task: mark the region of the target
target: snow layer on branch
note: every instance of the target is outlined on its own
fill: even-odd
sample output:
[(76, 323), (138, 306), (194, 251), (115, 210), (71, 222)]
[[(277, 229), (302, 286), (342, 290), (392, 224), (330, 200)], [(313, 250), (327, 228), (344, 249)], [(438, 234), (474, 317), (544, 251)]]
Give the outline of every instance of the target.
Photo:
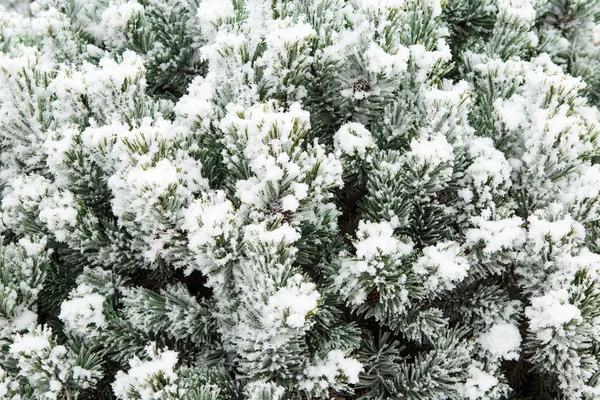
[(505, 359), (505, 360), (518, 359), (522, 340), (518, 327), (511, 323), (506, 323), (502, 322), (493, 325), (490, 330), (481, 335), (478, 340), (482, 347), (494, 357)]
[(366, 0), (354, 0), (351, 2), (360, 8), (364, 8), (378, 11), (392, 8), (396, 8), (401, 9), (405, 4), (407, 0), (372, 0), (374, 1)]
[(307, 96), (307, 89), (302, 85), (295, 83), (304, 80), (305, 75), (303, 72), (312, 64), (313, 58), (310, 54), (311, 44), (316, 32), (310, 24), (304, 23), (295, 23), (290, 19), (273, 22), (265, 36), (266, 49), (255, 65), (263, 67), (262, 83), (269, 88), (267, 94), (270, 98), (280, 96), (288, 101), (299, 101)]
[(281, 400), (285, 394), (285, 388), (282, 387), (273, 382), (255, 381), (250, 383), (246, 386), (245, 393), (248, 400), (262, 400), (264, 399)]
[(76, 354), (64, 346), (55, 344), (52, 335), (50, 328), (37, 326), (24, 334), (16, 334), (8, 352), (15, 360), (19, 369), (18, 375), (23, 378), (22, 383), (26, 382), (34, 398), (53, 400), (57, 400), (66, 392), (70, 393), (74, 389), (86, 389), (94, 386), (102, 376), (97, 366), (84, 365), (86, 357)]
[(294, 244), (301, 237), (298, 231), (288, 224), (284, 224), (274, 229), (269, 229), (266, 223), (261, 223), (259, 224), (249, 224), (244, 227), (244, 240), (253, 246), (275, 246), (273, 247), (282, 246), (288, 246)]
[[(394, 235), (394, 226), (389, 222), (374, 223), (369, 221), (360, 221), (356, 235), (357, 237), (354, 246), (356, 250), (356, 256), (352, 257), (347, 254), (342, 254), (340, 261), (340, 269), (334, 280), (335, 286), (351, 305), (358, 306), (364, 303), (369, 293), (373, 289), (367, 277), (375, 278), (375, 282), (379, 281), (376, 277), (389, 268), (395, 271), (402, 259), (413, 252), (413, 243), (406, 239), (402, 239)], [(403, 287), (407, 277), (400, 273), (394, 280), (393, 284), (395, 288), (394, 295), (406, 301), (408, 291)], [(382, 285), (386, 285), (385, 281), (381, 280)], [(399, 304), (401, 309), (405, 306)]]
[(10, 348), (10, 352), (17, 355), (22, 354), (28, 356), (35, 354), (50, 347), (50, 343), (47, 336), (43, 335), (39, 335), (34, 333), (28, 333), (22, 335), (18, 334)]
[(473, 192), (477, 194), (479, 207), (483, 207), (489, 204), (493, 201), (493, 195), (501, 195), (505, 194), (512, 184), (510, 177), (512, 170), (510, 164), (506, 159), (503, 153), (495, 148), (491, 138), (478, 138), (473, 139), (469, 146), (469, 152), (473, 159), (466, 171), (473, 185)]
[(122, 371), (118, 372), (112, 386), (114, 394), (121, 400), (132, 400), (177, 399), (179, 390), (176, 382), (178, 378), (175, 368), (178, 361), (178, 353), (168, 350), (160, 351), (156, 349), (155, 343), (152, 343), (145, 348), (149, 360), (145, 361), (136, 357), (129, 362), (130, 368), (126, 373)]
[(536, 11), (534, 7), (537, 3), (541, 3), (544, 1), (536, 0), (498, 0), (498, 8), (500, 12), (505, 14), (505, 18), (510, 19), (512, 18), (520, 20), (524, 24), (530, 24), (534, 22), (536, 15)]
[(285, 286), (279, 289), (274, 295), (270, 297), (264, 312), (263, 317), (265, 326), (284, 324), (292, 328), (302, 328), (306, 326), (306, 318), (316, 310), (321, 296), (313, 283), (304, 282), (301, 275), (297, 274), (289, 278)]
[(470, 400), (485, 399), (488, 392), (499, 383), (499, 379), (473, 365), (468, 368), (469, 376), (465, 383), (460, 388), (461, 391), (465, 398)]
[[(600, 340), (595, 302), (599, 268), (597, 229), (600, 187), (599, 112), (581, 96), (593, 94), (597, 72), (576, 71), (585, 60), (597, 60), (598, 28), (592, 17), (599, 5), (580, 0), (563, 5), (542, 0), (441, 1), (437, 0), (176, 1), (150, 0), (36, 0), (31, 20), (0, 10), (0, 119), (2, 208), (7, 242), (26, 237), (4, 249), (0, 334), (17, 368), (0, 369), (0, 398), (10, 392), (11, 374), (38, 384), (32, 397), (58, 398), (73, 386), (92, 387), (100, 372), (83, 368), (67, 346), (56, 346), (50, 330), (36, 326), (38, 295), (43, 285), (56, 283), (33, 267), (51, 262), (44, 247), (56, 247), (55, 268), (89, 264), (59, 312), (67, 334), (95, 343), (113, 321), (133, 324), (132, 333), (176, 341), (177, 349), (194, 346), (177, 371), (178, 353), (147, 348), (149, 358), (131, 360), (128, 372), (119, 372), (112, 389), (119, 399), (179, 399), (189, 396), (180, 371), (218, 356), (235, 383), (215, 378), (235, 397), (282, 400), (304, 389), (306, 397), (332, 397), (330, 390), (352, 391), (352, 385), (375, 392), (372, 397), (412, 397), (436, 398), (501, 399), (509, 396), (501, 362), (525, 357), (539, 373), (553, 377), (566, 398), (595, 393), (587, 386), (600, 370), (590, 347)], [(369, 326), (347, 321), (341, 300), (360, 321), (371, 319), (409, 340), (406, 351), (359, 344)], [(116, 281), (123, 267), (139, 289), (124, 290), (115, 314), (105, 308), (118, 286), (89, 272), (99, 264), (113, 269)], [(185, 287), (176, 268), (204, 275), (200, 284), (213, 290), (211, 298), (199, 302)], [(155, 81), (177, 64), (166, 84), (183, 77), (176, 104), (152, 98), (174, 95)], [(185, 310), (209, 321), (202, 335), (185, 325)], [(464, 7), (484, 22), (461, 31)], [(419, 362), (437, 362), (441, 349), (449, 355), (441, 368), (420, 368)], [(537, 55), (537, 35), (549, 47), (550, 55)], [(172, 49), (198, 69), (173, 62)], [(121, 355), (123, 348), (105, 342), (107, 354)], [(365, 368), (351, 356), (357, 347)], [(48, 240), (28, 239), (30, 234), (48, 235)], [(170, 317), (156, 322), (163, 310)]]
[(488, 254), (505, 250), (513, 250), (524, 244), (526, 240), (526, 232), (523, 228), (523, 221), (520, 217), (515, 217), (499, 220), (487, 220), (482, 217), (473, 217), (473, 224), (478, 227), (471, 229), (466, 232), (467, 243), (476, 244), (480, 243), (484, 244), (483, 251)]
[(470, 266), (468, 260), (462, 255), (460, 246), (455, 242), (441, 242), (434, 246), (429, 246), (423, 249), (423, 256), (419, 258), (413, 266), (415, 273), (422, 275), (427, 275), (426, 288), (433, 291), (437, 290), (441, 287), (445, 289), (452, 289), (456, 283), (466, 278)]
[(3, 300), (0, 308), (2, 315), (0, 319), (0, 340), (5, 340), (12, 337), (16, 332), (24, 332), (35, 327), (38, 319), (37, 310), (38, 295), (42, 289), (51, 252), (46, 250), (47, 240), (43, 237), (32, 237), (26, 236), (13, 243), (7, 244), (2, 247), (0, 255), (2, 259), (2, 281), (0, 285), (0, 296)]
[[(305, 144), (304, 139), (310, 126), (310, 114), (302, 109), (298, 103), (292, 104), (287, 111), (278, 110), (274, 101), (266, 104), (244, 109), (239, 105), (231, 105), (225, 118), (220, 121), (220, 128), (225, 134), (224, 141), (227, 151), (226, 163), (231, 170), (237, 171), (241, 163), (247, 164), (253, 174), (248, 178), (236, 180), (236, 195), (244, 206), (243, 212), (256, 212), (263, 213), (284, 199), (283, 207), (297, 212), (304, 204), (320, 203), (331, 198), (329, 191), (342, 185), (342, 167), (340, 161), (332, 154), (328, 154), (317, 141), (311, 144)], [(273, 188), (277, 188), (278, 198), (272, 198)]]
[(228, 18), (232, 18), (235, 17), (235, 12), (233, 2), (229, 1), (215, 0), (202, 0), (199, 2), (198, 13), (198, 18), (202, 25), (203, 29), (210, 31)]
[(2, 199), (2, 209), (4, 217), (4, 224), (17, 232), (23, 232), (24, 222), (32, 215), (39, 215), (43, 200), (53, 195), (56, 189), (48, 179), (42, 176), (35, 174), (30, 175), (19, 175), (10, 181), (10, 187), (4, 191)]
[(364, 56), (368, 59), (368, 69), (370, 73), (384, 75), (388, 77), (391, 77), (403, 74), (407, 71), (409, 60), (411, 56), (411, 53), (409, 49), (403, 46), (394, 54), (390, 54), (385, 51), (375, 43), (371, 43)]
[(111, 0), (108, 6), (102, 14), (101, 27), (106, 35), (105, 43), (114, 49), (124, 49), (128, 42), (127, 32), (129, 28), (128, 25), (134, 23), (133, 18), (142, 18), (144, 14), (144, 7), (136, 1), (124, 1), (120, 0), (114, 1)]
[(454, 148), (448, 141), (445, 135), (435, 133), (431, 135), (425, 133), (419, 137), (411, 140), (410, 146), (410, 150), (406, 155), (408, 160), (407, 167), (415, 170), (419, 179), (417, 185), (422, 186), (429, 186), (427, 191), (432, 192), (440, 191), (453, 174), (453, 162), (455, 157)]
[(546, 248), (553, 245), (557, 248), (565, 252), (572, 250), (569, 245), (576, 245), (582, 241), (585, 237), (585, 230), (583, 226), (569, 215), (565, 216), (559, 220), (546, 220), (543, 215), (533, 215), (528, 218), (529, 225), (528, 234), (528, 246), (531, 252), (537, 253)]
[[(145, 70), (142, 57), (133, 51), (125, 51), (117, 61), (109, 57), (103, 57), (98, 64), (84, 63), (80, 67), (68, 66), (63, 66), (55, 79), (51, 82), (49, 89), (57, 95), (57, 100), (53, 103), (55, 107), (54, 118), (67, 126), (70, 122), (80, 120), (82, 109), (92, 110), (94, 114), (92, 116), (98, 123), (123, 121), (124, 115), (136, 109), (136, 102), (143, 98), (146, 87)], [(85, 104), (81, 103), (84, 98)]]
[(370, 150), (377, 148), (370, 132), (361, 123), (348, 123), (343, 125), (336, 133), (334, 137), (334, 147), (344, 155), (351, 156), (356, 156), (361, 159), (364, 159)]
[[(224, 192), (218, 191), (213, 193), (204, 193), (201, 198), (194, 200), (185, 213), (185, 221), (182, 228), (188, 231), (188, 247), (196, 256), (196, 264), (203, 268), (209, 268), (213, 265), (222, 266), (234, 257), (239, 233), (239, 223), (236, 216), (236, 211), (232, 203), (226, 199)], [(192, 265), (188, 271), (191, 272)]]
[(96, 329), (101, 329), (107, 326), (106, 318), (103, 313), (105, 297), (102, 295), (93, 291), (93, 288), (85, 284), (81, 284), (69, 294), (70, 299), (62, 302), (59, 317), (64, 324), (67, 331), (75, 332), (84, 336), (88, 335)]
[(408, 243), (398, 240), (393, 234), (393, 225), (387, 222), (375, 223), (368, 221), (360, 221), (356, 235), (358, 240), (354, 245), (356, 249), (357, 258), (369, 261), (375, 260), (379, 257), (389, 256), (400, 257), (409, 254), (412, 250), (412, 243)]
[(574, 305), (569, 303), (569, 294), (564, 288), (559, 290), (551, 291), (544, 295), (539, 297), (532, 298), (531, 305), (525, 309), (525, 313), (529, 320), (529, 325), (532, 332), (543, 342), (549, 342), (556, 331), (560, 335), (565, 335), (564, 330), (569, 323), (576, 323), (581, 320), (581, 311)]
[(305, 373), (307, 379), (300, 382), (300, 387), (312, 392), (321, 393), (329, 387), (341, 387), (340, 382), (351, 383), (349, 384), (358, 383), (359, 379), (359, 375), (364, 369), (361, 363), (351, 358), (346, 357), (342, 351), (338, 350), (332, 350), (327, 354), (326, 358), (318, 359), (311, 365), (306, 368)]
[(77, 225), (78, 206), (72, 193), (68, 191), (55, 193), (52, 197), (48, 197), (41, 205), (41, 209), (39, 215), (40, 221), (46, 224), (50, 232), (52, 232), (58, 241), (65, 242), (68, 238), (72, 227)]

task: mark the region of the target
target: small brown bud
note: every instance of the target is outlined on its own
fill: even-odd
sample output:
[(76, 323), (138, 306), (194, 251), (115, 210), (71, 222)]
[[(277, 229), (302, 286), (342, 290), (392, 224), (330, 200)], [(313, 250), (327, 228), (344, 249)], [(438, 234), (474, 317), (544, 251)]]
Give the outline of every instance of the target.
[(380, 303), (380, 296), (379, 292), (375, 289), (374, 290), (370, 292), (367, 296), (367, 304), (372, 307)]

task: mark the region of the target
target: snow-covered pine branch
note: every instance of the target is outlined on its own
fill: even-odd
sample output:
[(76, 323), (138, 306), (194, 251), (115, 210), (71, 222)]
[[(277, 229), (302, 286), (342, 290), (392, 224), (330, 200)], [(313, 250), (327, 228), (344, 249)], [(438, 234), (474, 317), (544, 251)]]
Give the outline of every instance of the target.
[(12, 400), (55, 399), (291, 400), (320, 399), (600, 399), (600, 111), (600, 0), (38, 0), (28, 3), (7, 0), (0, 7), (0, 397)]

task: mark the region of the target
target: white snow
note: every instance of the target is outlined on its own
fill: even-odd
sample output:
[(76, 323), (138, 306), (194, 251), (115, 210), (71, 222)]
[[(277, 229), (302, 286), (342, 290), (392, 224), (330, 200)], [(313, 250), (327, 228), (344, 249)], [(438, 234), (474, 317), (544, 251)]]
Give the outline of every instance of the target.
[(469, 375), (468, 379), (461, 388), (461, 392), (467, 399), (472, 400), (484, 399), (487, 392), (499, 383), (499, 380), (494, 376), (480, 369), (473, 365), (468, 368)]
[(322, 388), (326, 388), (341, 378), (346, 382), (352, 384), (358, 383), (359, 379), (359, 375), (364, 369), (360, 362), (352, 358), (348, 357), (340, 350), (331, 350), (327, 355), (326, 359), (317, 359), (315, 363), (306, 368), (305, 373), (308, 379), (299, 383), (301, 387), (311, 391), (317, 384)]
[(9, 389), (9, 388), (12, 389), (14, 383), (13, 383), (11, 378), (1, 366), (0, 369), (0, 398), (9, 398), (7, 397)]
[(503, 153), (495, 148), (493, 142), (490, 138), (485, 138), (475, 137), (469, 144), (469, 153), (472, 157), (472, 161), (466, 172), (470, 178), (473, 186), (474, 192), (478, 194), (479, 199), (478, 204), (482, 206), (492, 201), (494, 194), (503, 195), (512, 184), (510, 177), (511, 176), (512, 168), (510, 164), (506, 159)]
[(409, 49), (403, 46), (399, 46), (399, 48), (395, 54), (388, 53), (375, 43), (371, 43), (365, 54), (368, 61), (368, 71), (374, 74), (380, 74), (389, 77), (391, 77), (403, 74), (407, 71), (409, 61), (411, 54)]
[[(196, 256), (196, 264), (201, 267), (208, 266), (215, 264), (222, 265), (232, 258), (233, 254), (224, 250), (224, 244), (237, 241), (238, 224), (234, 207), (222, 191), (204, 193), (201, 198), (193, 201), (184, 213), (184, 222), (181, 227), (188, 231), (188, 247)], [(186, 271), (189, 275), (193, 271), (194, 266), (190, 265)]]
[(268, 229), (265, 223), (259, 224), (250, 224), (245, 226), (244, 231), (244, 238), (251, 243), (276, 245), (290, 245), (296, 242), (301, 237), (298, 231), (293, 227), (286, 223), (272, 230)]
[[(35, 0), (28, 19), (0, 8), (0, 116), (2, 216), (7, 241), (25, 237), (3, 249), (7, 268), (17, 266), (15, 282), (0, 284), (7, 311), (0, 334), (24, 377), (40, 361), (47, 372), (58, 371), (43, 387), (53, 395), (72, 379), (92, 385), (100, 372), (72, 366), (71, 350), (54, 344), (52, 333), (37, 326), (36, 298), (43, 284), (31, 281), (56, 241), (87, 259), (89, 266), (59, 311), (66, 332), (92, 339), (109, 325), (104, 313), (105, 300), (116, 291), (127, 292), (128, 282), (89, 273), (119, 264), (125, 248), (137, 265), (201, 271), (211, 286), (220, 340), (248, 381), (247, 398), (279, 398), (289, 395), (277, 379), (279, 371), (309, 391), (307, 397), (322, 398), (357, 381), (362, 365), (348, 354), (361, 351), (350, 343), (327, 343), (314, 354), (286, 354), (294, 343), (304, 343), (326, 297), (337, 295), (352, 311), (397, 329), (408, 336), (433, 333), (420, 316), (411, 327), (404, 326), (408, 310), (430, 300), (443, 301), (460, 282), (476, 285), (479, 279), (511, 273), (518, 296), (502, 292), (505, 282), (497, 281), (499, 300), (465, 312), (477, 329), (464, 343), (466, 357), (473, 357), (466, 381), (456, 385), (467, 399), (498, 399), (509, 388), (500, 371), (500, 361), (518, 359), (523, 341), (541, 343), (532, 361), (540, 359), (568, 398), (592, 394), (585, 384), (598, 373), (599, 365), (587, 362), (580, 342), (599, 341), (598, 324), (579, 308), (583, 297), (577, 272), (593, 282), (599, 281), (600, 256), (591, 250), (589, 228), (600, 216), (600, 164), (595, 163), (600, 113), (586, 90), (585, 75), (597, 66), (581, 64), (581, 77), (566, 74), (563, 55), (586, 50), (581, 60), (597, 60), (600, 26), (589, 16), (568, 21), (569, 40), (543, 16), (554, 13), (549, 0), (484, 0), (482, 8), (496, 19), (489, 45), (517, 33), (525, 52), (505, 60), (476, 38), (458, 60), (452, 60), (449, 27), (438, 19), (447, 0), (333, 0), (329, 1), (205, 0), (196, 1), (74, 0), (75, 14), (56, 8), (64, 0)], [(147, 347), (148, 358), (133, 358), (128, 372), (119, 372), (113, 390), (120, 399), (167, 399), (180, 393), (176, 352)], [(362, 188), (366, 177), (370, 196), (401, 193), (389, 202), (383, 197), (381, 210), (358, 210), (359, 226), (346, 237), (350, 245), (338, 247), (340, 204), (336, 195), (345, 182), (353, 186), (357, 166)], [(173, 21), (192, 42), (190, 58), (169, 57), (168, 45), (155, 40), (140, 54), (129, 50), (133, 34), (153, 38), (156, 12), (186, 12), (190, 18)], [(416, 212), (401, 212), (405, 194), (408, 202), (430, 203), (453, 222), (445, 239), (410, 238)], [(146, 85), (163, 82), (163, 74), (181, 61), (202, 61), (207, 69), (192, 80), (181, 100), (170, 101)], [(115, 227), (103, 224), (77, 175), (91, 166), (107, 184)], [(335, 271), (316, 284), (301, 266), (308, 252), (329, 248), (321, 272)], [(205, 140), (218, 140), (222, 162), (210, 183), (202, 173), (213, 168), (203, 155)], [(141, 305), (127, 318), (151, 333), (153, 324)], [(196, 310), (205, 306), (182, 286), (177, 295)], [(464, 78), (460, 83), (438, 74), (452, 64)], [(4, 378), (14, 371), (0, 369), (0, 398), (10, 391)], [(492, 108), (484, 130), (476, 126), (483, 106)], [(431, 21), (418, 40), (412, 24)], [(536, 35), (550, 45), (536, 58)], [(293, 375), (288, 374), (289, 357), (296, 357)], [(370, 185), (379, 179), (393, 188)], [(72, 164), (71, 150), (82, 157)], [(391, 146), (377, 148), (383, 137)], [(320, 121), (322, 111), (334, 120)], [(573, 7), (592, 3), (574, 0)], [(304, 236), (316, 227), (315, 238)], [(369, 84), (359, 91), (361, 78)]]
[(198, 4), (198, 10), (197, 17), (203, 29), (214, 30), (219, 21), (226, 20), (224, 19), (235, 17), (235, 11), (233, 6), (233, 2), (220, 0), (201, 0)]
[(494, 102), (494, 106), (502, 121), (508, 129), (512, 130), (516, 129), (526, 122), (527, 122), (527, 113), (524, 111), (528, 102), (525, 98), (519, 95), (515, 95), (508, 99), (499, 98)]
[(569, 215), (565, 215), (563, 219), (551, 221), (546, 220), (537, 215), (531, 215), (528, 219), (529, 224), (528, 235), (528, 243), (532, 252), (539, 252), (548, 245), (548, 242), (555, 244), (566, 242), (569, 237), (573, 240), (582, 240), (585, 236), (585, 229), (580, 223), (576, 221)]
[(508, 20), (516, 18), (523, 22), (521, 23), (529, 24), (534, 22), (536, 15), (536, 11), (533, 5), (539, 2), (539, 0), (498, 0), (498, 8), (500, 12), (505, 14)]
[(249, 400), (263, 400), (267, 398), (270, 400), (281, 400), (286, 392), (285, 388), (277, 385), (276, 383), (263, 381), (255, 381), (251, 382), (246, 386), (245, 391), (246, 398)]
[(341, 126), (334, 136), (334, 146), (336, 150), (339, 150), (343, 155), (356, 156), (361, 159), (364, 159), (368, 151), (377, 148), (370, 132), (360, 123), (353, 122), (351, 123), (347, 123)]
[(126, 34), (129, 22), (136, 17), (143, 17), (144, 13), (144, 7), (136, 1), (111, 1), (109, 5), (103, 12), (101, 22), (101, 26), (104, 32), (105, 42), (115, 49), (123, 49), (128, 43), (128, 38)]
[(10, 184), (10, 189), (2, 199), (2, 206), (3, 210), (12, 210), (18, 207), (24, 207), (25, 209), (29, 209), (33, 207), (37, 207), (40, 201), (51, 192), (53, 188), (50, 181), (44, 177), (39, 175), (32, 174), (25, 176), (17, 176)]
[(288, 279), (286, 285), (278, 290), (274, 295), (270, 297), (263, 318), (267, 326), (276, 323), (283, 322), (290, 327), (295, 328), (303, 328), (310, 313), (316, 310), (320, 296), (314, 283), (304, 281), (302, 275), (296, 274)]
[(532, 332), (536, 333), (539, 339), (545, 342), (550, 341), (554, 330), (559, 331), (567, 324), (572, 322), (577, 323), (581, 320), (581, 311), (574, 305), (569, 303), (569, 294), (566, 289), (560, 289), (551, 291), (542, 296), (532, 298), (531, 305), (525, 309), (525, 314), (529, 320), (529, 325)]
[(67, 331), (73, 331), (85, 335), (89, 335), (90, 331), (89, 327), (92, 323), (96, 328), (104, 328), (107, 324), (103, 311), (103, 305), (106, 298), (98, 293), (93, 292), (93, 288), (85, 284), (80, 284), (70, 295), (70, 299), (62, 302), (59, 317), (64, 324)]
[(291, 23), (290, 19), (285, 19), (287, 20), (273, 22), (265, 38), (266, 43), (273, 55), (277, 53), (283, 54), (287, 54), (290, 47), (295, 46), (301, 47), (306, 46), (308, 41), (314, 37), (316, 33), (312, 26), (307, 23)]
[(423, 256), (419, 258), (413, 266), (414, 272), (418, 274), (429, 274), (428, 283), (431, 289), (437, 288), (439, 284), (451, 289), (453, 282), (461, 281), (466, 277), (470, 266), (468, 261), (465, 257), (461, 255), (461, 249), (457, 242), (448, 241), (439, 243), (435, 246), (428, 246), (423, 249)]
[(407, 1), (405, 0), (352, 0), (352, 2), (358, 7), (375, 10), (381, 10), (395, 8), (402, 9)]
[(441, 135), (434, 135), (430, 137), (422, 137), (418, 139), (413, 139), (410, 145), (411, 153), (420, 163), (425, 164), (437, 165), (449, 162), (454, 159), (453, 147), (448, 142), (445, 136)]
[(23, 331), (33, 327), (36, 325), (38, 317), (36, 313), (28, 309), (20, 311), (13, 323), (14, 328), (18, 331)]
[(15, 336), (13, 343), (10, 347), (9, 352), (16, 357), (17, 356), (22, 353), (26, 356), (30, 356), (40, 352), (43, 350), (49, 349), (51, 345), (46, 335), (42, 335), (38, 334), (34, 331), (35, 332), (26, 333), (22, 335), (18, 333)]
[(473, 199), (473, 193), (471, 190), (464, 188), (457, 191), (457, 195), (464, 200), (465, 203), (471, 203), (471, 202)]
[(490, 353), (493, 357), (508, 360), (515, 360), (519, 358), (519, 352), (522, 339), (521, 338), (518, 327), (513, 324), (504, 322), (500, 322), (493, 325), (490, 330), (481, 335), (478, 340), (484, 349)]
[(600, 46), (600, 25), (595, 25), (592, 31), (592, 41), (595, 47), (596, 46)]
[(144, 349), (151, 360), (143, 361), (136, 357), (129, 362), (130, 368), (128, 372), (119, 371), (112, 385), (114, 394), (121, 400), (153, 400), (165, 398), (170, 398), (177, 393), (178, 389), (176, 382), (177, 378), (175, 367), (178, 361), (178, 355), (175, 351), (166, 350), (161, 352), (157, 351), (155, 343), (152, 343)]
[(472, 217), (472, 223), (479, 228), (469, 229), (465, 235), (468, 244), (474, 245), (480, 242), (484, 244), (483, 252), (488, 254), (498, 252), (504, 250), (512, 250), (524, 244), (526, 240), (526, 231), (523, 227), (523, 220), (518, 217), (514, 217), (497, 220), (488, 220), (482, 217)]
[(379, 256), (393, 255), (399, 257), (411, 253), (413, 246), (409, 243), (405, 243), (393, 236), (394, 229), (389, 222), (374, 223), (369, 221), (360, 221), (356, 235), (358, 240), (355, 244), (356, 254), (359, 259), (372, 260)]
[(39, 215), (40, 220), (47, 225), (49, 230), (53, 233), (58, 241), (66, 241), (72, 227), (76, 226), (78, 213), (76, 200), (72, 192), (64, 191), (59, 193), (55, 193), (52, 198), (47, 198), (41, 205)]
[(411, 140), (410, 151), (406, 153), (408, 167), (416, 171), (419, 175), (418, 185), (422, 185), (431, 184), (430, 191), (437, 191), (442, 189), (453, 173), (454, 148), (448, 141), (445, 135), (438, 133), (429, 133), (424, 131), (422, 135)]
[(282, 209), (286, 211), (291, 211), (293, 212), (297, 210), (300, 204), (299, 202), (294, 195), (289, 194), (281, 198), (280, 202), (281, 202)]
[[(411, 55), (411, 60), (415, 62), (420, 69), (417, 75), (417, 79), (420, 81), (426, 81), (428, 72), (439, 63), (451, 62), (452, 56), (450, 48), (444, 39), (440, 38), (436, 44), (436, 50), (430, 51), (426, 49), (424, 45), (420, 44), (416, 44), (409, 47)], [(431, 1), (439, 4), (439, 1), (435, 0)]]
[(291, 185), (291, 189), (293, 190), (295, 198), (299, 201), (301, 201), (307, 198), (308, 194), (309, 187), (306, 183), (302, 183), (294, 182)]

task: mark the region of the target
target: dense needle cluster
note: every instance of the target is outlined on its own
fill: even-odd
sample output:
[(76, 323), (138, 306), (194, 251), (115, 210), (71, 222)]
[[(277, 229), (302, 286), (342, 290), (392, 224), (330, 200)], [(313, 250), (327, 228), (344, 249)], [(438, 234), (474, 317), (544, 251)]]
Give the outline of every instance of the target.
[(600, 399), (600, 51), (600, 0), (43, 0), (4, 0), (0, 10), (0, 399), (238, 400), (371, 399)]

